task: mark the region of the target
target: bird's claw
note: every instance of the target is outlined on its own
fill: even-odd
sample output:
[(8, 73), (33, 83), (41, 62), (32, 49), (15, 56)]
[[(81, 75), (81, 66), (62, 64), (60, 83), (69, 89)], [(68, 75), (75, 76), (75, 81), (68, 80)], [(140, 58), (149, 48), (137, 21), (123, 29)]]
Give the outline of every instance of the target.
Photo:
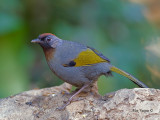
[(60, 107), (56, 108), (56, 110), (63, 110), (67, 107), (66, 106), (70, 104), (70, 101), (68, 101), (68, 102), (64, 104)]

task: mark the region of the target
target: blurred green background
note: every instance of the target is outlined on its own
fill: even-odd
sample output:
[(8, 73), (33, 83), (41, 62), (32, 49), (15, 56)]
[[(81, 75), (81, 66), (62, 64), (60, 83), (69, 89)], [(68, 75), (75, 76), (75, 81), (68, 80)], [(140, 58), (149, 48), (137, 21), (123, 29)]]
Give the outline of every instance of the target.
[[(147, 0), (149, 1), (141, 0), (88, 0), (1, 0), (0, 3), (0, 98), (5, 97), (22, 92), (23, 91), (38, 88), (50, 87), (52, 86), (59, 85), (63, 82), (52, 74), (45, 60), (43, 52), (39, 45), (29, 43), (32, 39), (36, 38), (39, 34), (48, 32), (53, 33), (62, 39), (76, 41), (93, 47), (100, 51), (111, 60), (112, 64), (130, 73), (142, 81), (150, 87), (156, 88), (160, 88), (160, 13), (160, 7), (159, 0)], [(105, 78), (103, 75), (98, 82), (100, 94), (102, 94), (124, 88), (131, 88), (138, 87), (123, 76), (113, 73), (114, 77)]]

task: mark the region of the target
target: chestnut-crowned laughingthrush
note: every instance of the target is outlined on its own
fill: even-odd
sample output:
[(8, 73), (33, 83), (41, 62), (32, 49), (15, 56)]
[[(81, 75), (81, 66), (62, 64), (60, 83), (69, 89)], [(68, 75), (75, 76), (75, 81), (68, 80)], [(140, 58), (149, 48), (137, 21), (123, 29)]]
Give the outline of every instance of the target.
[(64, 108), (73, 100), (71, 99), (82, 91), (87, 87), (93, 84), (102, 75), (109, 75), (112, 71), (120, 74), (126, 77), (139, 86), (139, 87), (144, 88), (148, 88), (146, 85), (131, 75), (124, 71), (119, 69), (111, 64), (109, 59), (95, 49), (79, 43), (70, 41), (63, 40), (59, 38), (53, 34), (49, 33), (40, 34), (38, 38), (31, 41), (33, 43), (38, 43), (43, 49), (48, 64), (53, 73), (55, 74), (61, 79), (66, 82), (79, 88), (79, 90), (73, 94), (66, 104), (60, 108), (62, 109)]

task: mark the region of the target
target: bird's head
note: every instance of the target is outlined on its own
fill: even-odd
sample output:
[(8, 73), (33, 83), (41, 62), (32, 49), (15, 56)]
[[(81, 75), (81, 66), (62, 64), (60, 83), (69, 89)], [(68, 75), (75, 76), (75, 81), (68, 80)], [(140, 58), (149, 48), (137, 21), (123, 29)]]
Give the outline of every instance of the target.
[(52, 48), (56, 48), (56, 47), (62, 40), (57, 37), (53, 34), (49, 33), (44, 33), (40, 35), (39, 34), (38, 38), (31, 41), (32, 43), (36, 43), (40, 44), (42, 48), (47, 49)]

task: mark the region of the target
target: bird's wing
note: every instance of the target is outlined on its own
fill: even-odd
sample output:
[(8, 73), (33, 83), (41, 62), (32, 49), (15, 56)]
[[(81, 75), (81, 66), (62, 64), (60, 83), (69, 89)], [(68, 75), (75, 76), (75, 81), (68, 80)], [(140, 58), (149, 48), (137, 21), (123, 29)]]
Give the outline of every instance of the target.
[(110, 60), (105, 56), (97, 50), (91, 47), (87, 47), (90, 49), (94, 52), (100, 57), (105, 60), (109, 63), (110, 63)]
[(77, 57), (69, 62), (68, 64), (64, 64), (65, 67), (74, 67), (72, 66), (76, 67), (85, 66), (90, 66), (94, 64), (105, 62), (109, 62), (108, 63), (111, 61), (102, 54), (95, 49), (90, 47), (87, 47), (87, 49), (79, 53)]

